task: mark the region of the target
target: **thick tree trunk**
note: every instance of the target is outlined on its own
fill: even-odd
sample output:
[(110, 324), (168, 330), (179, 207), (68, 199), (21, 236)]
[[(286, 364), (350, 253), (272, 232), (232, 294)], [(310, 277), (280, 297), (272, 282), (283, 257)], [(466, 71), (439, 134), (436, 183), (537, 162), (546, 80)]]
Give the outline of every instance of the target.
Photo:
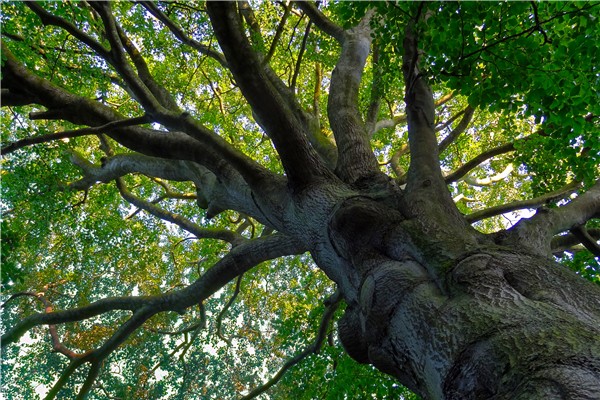
[[(355, 301), (350, 300), (346, 313), (339, 324), (340, 337), (349, 354), (359, 362), (371, 363), (379, 369), (396, 377), (405, 385), (426, 399), (598, 399), (600, 395), (600, 290), (549, 259), (485, 243), (443, 262), (435, 254), (455, 254), (454, 250), (426, 248), (425, 241), (399, 230), (407, 222), (389, 223), (389, 215), (376, 216), (373, 208), (369, 212), (372, 228), (356, 229), (355, 222), (343, 221), (344, 213), (338, 212), (332, 235), (338, 252), (351, 262), (361, 281)], [(361, 214), (353, 209), (353, 216)]]

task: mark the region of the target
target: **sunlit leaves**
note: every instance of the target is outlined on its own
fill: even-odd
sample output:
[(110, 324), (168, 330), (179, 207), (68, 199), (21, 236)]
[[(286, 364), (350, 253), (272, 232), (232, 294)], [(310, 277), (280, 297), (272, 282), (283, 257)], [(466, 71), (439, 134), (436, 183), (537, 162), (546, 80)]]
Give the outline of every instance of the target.
[[(484, 161), (448, 187), (464, 214), (549, 192), (577, 180), (587, 185), (599, 176), (599, 39), (598, 9), (594, 3), (456, 3), (332, 2), (322, 11), (334, 21), (351, 27), (373, 6), (379, 14), (372, 19), (374, 45), (380, 50), (377, 65), (370, 57), (363, 75), (359, 108), (364, 118), (371, 105), (373, 84), (381, 96), (378, 118), (397, 122), (374, 133), (371, 143), (383, 170), (401, 181), (410, 163), (407, 144), (402, 72), (402, 42), (406, 21), (420, 14), (421, 68), (434, 89), (436, 100), (452, 95), (452, 99), (437, 107), (435, 125), (440, 143), (460, 126), (460, 115), (469, 105), (476, 109), (470, 125), (440, 154), (442, 172), (449, 175), (480, 154), (511, 142), (515, 149)], [(113, 182), (94, 186), (86, 193), (67, 190), (67, 183), (78, 180), (82, 174), (68, 159), (72, 150), (99, 166), (106, 154), (96, 135), (38, 145), (11, 154), (2, 162), (2, 284), (5, 289), (43, 293), (56, 310), (79, 306), (107, 296), (160, 294), (191, 284), (232, 247), (218, 240), (198, 240), (177, 226), (159, 220), (123, 200)], [(235, 291), (233, 283), (184, 314), (168, 313), (154, 317), (108, 360), (91, 398), (229, 398), (246, 393), (268, 379), (290, 358), (314, 341), (326, 298), (334, 292), (330, 282), (306, 255), (261, 265), (242, 277), (241, 292), (226, 312), (222, 310)], [(256, 122), (232, 75), (220, 63), (179, 41), (173, 33), (139, 4), (118, 2), (110, 3), (116, 20), (143, 57), (152, 76), (170, 92), (179, 108), (273, 172), (283, 172), (273, 145)], [(82, 96), (95, 99), (126, 116), (139, 116), (143, 111), (110, 64), (62, 29), (44, 24), (22, 1), (2, 4), (2, 40), (25, 65), (52, 82)], [(251, 34), (254, 47), (269, 59), (269, 67), (285, 86), (293, 83), (300, 109), (318, 118), (321, 133), (328, 133), (327, 88), (340, 50), (337, 42), (308, 23), (308, 18), (290, 4), (252, 2), (260, 30)], [(330, 325), (331, 336), (321, 351), (293, 368), (271, 392), (270, 398), (411, 398), (404, 389), (371, 368), (358, 365), (345, 356)], [(209, 219), (194, 199), (195, 189), (190, 182), (165, 182), (138, 174), (123, 177), (123, 184), (136, 196), (207, 228), (238, 229), (243, 238), (257, 237), (265, 229), (257, 221), (230, 210)], [(34, 398), (37, 386), (47, 390), (67, 363), (64, 356), (49, 354), (47, 329), (33, 329), (28, 344), (8, 349), (3, 361), (4, 376), (20, 376), (27, 384), (6, 383), (8, 395)], [(219, 52), (201, 2), (160, 2), (156, 5), (192, 39)], [(64, 325), (60, 330), (61, 339), (73, 350), (82, 352), (103, 343), (128, 316), (113, 312), (102, 319)], [(2, 110), (3, 143), (75, 128), (57, 121), (29, 121), (27, 114), (40, 108), (26, 106)], [(105, 48), (110, 48), (97, 14), (83, 2), (41, 2), (43, 8), (66, 20)], [(598, 265), (589, 252), (579, 251), (560, 260), (591, 280), (598, 281)], [(8, 326), (21, 316), (43, 311), (42, 304), (27, 297), (7, 304), (2, 319)], [(490, 233), (513, 223), (518, 214), (485, 219), (475, 228)], [(61, 395), (71, 398), (84, 377), (80, 372)], [(514, 169), (491, 185), (477, 184), (502, 174), (509, 166)], [(115, 154), (129, 151), (109, 140)], [(288, 20), (277, 34), (284, 14)], [(209, 321), (202, 327), (203, 312)]]

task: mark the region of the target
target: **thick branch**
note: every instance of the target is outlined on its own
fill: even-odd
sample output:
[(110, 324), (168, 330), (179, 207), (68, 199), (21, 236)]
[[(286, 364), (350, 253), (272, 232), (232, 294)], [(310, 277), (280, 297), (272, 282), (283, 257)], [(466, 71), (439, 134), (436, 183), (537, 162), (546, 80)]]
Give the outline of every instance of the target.
[(341, 55), (332, 74), (328, 102), (328, 113), (330, 125), (335, 137), (338, 150), (338, 159), (335, 173), (343, 180), (350, 183), (355, 182), (362, 178), (375, 175), (379, 172), (377, 160), (370, 146), (370, 137), (365, 125), (360, 116), (358, 101), (361, 79), (366, 60), (370, 52), (371, 40), (371, 30), (369, 24), (374, 11), (369, 11), (358, 26), (345, 32)]
[(550, 253), (551, 249), (550, 247), (551, 239), (555, 234), (583, 225), (590, 219), (600, 217), (600, 179), (588, 190), (566, 205), (555, 209), (541, 209), (531, 218), (521, 220), (517, 224), (507, 231), (506, 236), (502, 241), (512, 244), (519, 244), (533, 252), (546, 255)]
[(372, 80), (369, 106), (366, 115), (366, 125), (369, 136), (372, 138), (376, 131), (377, 121), (380, 110), (382, 95), (381, 81), (383, 72), (379, 62), (379, 45), (376, 41), (373, 45), (372, 58), (373, 77)]
[[(568, 250), (581, 243), (581, 240), (575, 234), (571, 233), (564, 235), (556, 236), (552, 239), (551, 244), (551, 250), (553, 254), (560, 253)], [(600, 238), (600, 228), (586, 228), (587, 233), (591, 238), (593, 242), (597, 242)]]
[(225, 256), (191, 285), (181, 290), (155, 296), (145, 296), (115, 297), (99, 300), (89, 305), (64, 311), (56, 311), (48, 314), (38, 313), (25, 318), (2, 336), (1, 341), (3, 347), (17, 341), (26, 332), (35, 326), (79, 321), (112, 311), (119, 310), (131, 311), (135, 313), (139, 310), (150, 310), (154, 313), (168, 311), (182, 312), (189, 307), (199, 303), (213, 294), (231, 280), (262, 262), (279, 257), (304, 253), (306, 249), (294, 240), (280, 234), (276, 234), (268, 236), (257, 238), (235, 247)]
[(276, 147), (292, 186), (303, 186), (312, 182), (315, 177), (323, 177), (330, 176), (326, 168), (308, 142), (304, 126), (277, 88), (272, 82), (259, 57), (254, 51), (246, 38), (234, 3), (214, 2), (208, 2), (207, 9), (220, 46), (223, 50), (231, 70), (244, 96), (252, 108), (258, 123), (264, 128)]
[[(242, 153), (235, 149), (223, 139), (196, 121), (188, 115), (168, 113), (160, 116), (160, 120), (174, 130), (178, 129), (193, 137), (193, 139), (179, 132), (154, 131), (149, 129), (127, 127), (111, 130), (108, 135), (126, 147), (144, 154), (157, 157), (194, 161), (209, 168), (218, 178), (226, 182), (239, 181), (240, 175), (260, 195), (265, 184), (271, 187), (279, 181), (276, 176)], [(103, 104), (73, 94), (35, 75), (16, 60), (10, 51), (3, 46), (2, 50), (5, 60), (2, 69), (3, 77), (12, 83), (18, 90), (36, 94), (38, 103), (48, 108), (53, 115), (46, 114), (47, 118), (67, 120), (76, 124), (95, 126), (103, 125), (124, 119), (123, 116)]]
[(343, 43), (345, 38), (344, 30), (338, 25), (333, 22), (322, 13), (317, 7), (315, 3), (306, 1), (299, 1), (294, 3), (301, 9), (320, 30), (336, 39), (338, 42)]
[(403, 62), (403, 72), (406, 89), (405, 93), (406, 111), (408, 123), (408, 134), (410, 146), (411, 158), (408, 174), (407, 186), (408, 190), (427, 187), (441, 195), (445, 187), (439, 163), (437, 139), (435, 133), (434, 121), (435, 109), (433, 95), (418, 67), (419, 58), (418, 47), (418, 38), (412, 23), (407, 26), (403, 43), (404, 47)]
[[(444, 223), (448, 229), (464, 236), (465, 232), (471, 232), (466, 222), (453, 201), (443, 177), (439, 161), (438, 145), (435, 130), (435, 106), (432, 92), (418, 66), (419, 62), (418, 36), (415, 30), (416, 20), (407, 25), (403, 42), (404, 52), (402, 60), (402, 64), (405, 86), (405, 93), (406, 111), (408, 123), (408, 136), (411, 155), (406, 184), (407, 201), (412, 213), (428, 215), (435, 215), (434, 208), (450, 217)], [(419, 19), (425, 3), (421, 3), (416, 19)], [(433, 224), (440, 224), (440, 220), (432, 221)]]
[(591, 252), (597, 257), (600, 257), (600, 246), (596, 239), (592, 236), (590, 232), (582, 225), (572, 228), (570, 231), (580, 242), (582, 244)]

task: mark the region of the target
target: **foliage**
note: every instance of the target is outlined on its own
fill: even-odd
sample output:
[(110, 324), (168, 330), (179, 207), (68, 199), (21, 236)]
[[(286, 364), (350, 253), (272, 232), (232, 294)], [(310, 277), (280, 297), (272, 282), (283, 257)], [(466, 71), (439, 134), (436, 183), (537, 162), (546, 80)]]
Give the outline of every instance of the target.
[[(378, 121), (395, 121), (373, 132), (371, 144), (383, 170), (402, 184), (411, 159), (407, 144), (402, 71), (402, 40), (407, 20), (417, 12), (425, 15), (418, 29), (422, 36), (423, 67), (439, 103), (435, 122), (439, 142), (454, 137), (439, 158), (444, 173), (450, 175), (477, 156), (512, 142), (512, 149), (483, 160), (447, 186), (464, 215), (538, 196), (577, 183), (588, 189), (599, 176), (600, 39), (599, 8), (596, 2), (412, 3), (376, 2), (336, 2), (322, 10), (345, 27), (355, 26), (371, 6), (380, 14), (372, 22), (378, 61), (369, 58), (364, 73), (358, 107), (366, 120), (374, 96), (381, 95)], [(71, 162), (74, 153), (99, 166), (109, 154), (128, 154), (132, 151), (103, 135), (85, 135), (29, 146), (6, 155), (2, 162), (2, 283), (4, 300), (14, 293), (39, 293), (58, 310), (82, 306), (107, 296), (164, 294), (193, 283), (235, 245), (220, 240), (198, 238), (175, 223), (162, 221), (124, 199), (115, 183), (96, 184), (81, 192), (71, 189), (84, 173)], [(89, 398), (205, 399), (230, 398), (246, 393), (274, 375), (284, 362), (311, 344), (317, 335), (325, 300), (335, 292), (333, 285), (307, 254), (268, 261), (241, 276), (241, 293), (235, 297), (235, 279), (199, 306), (182, 313), (157, 314), (109, 357)], [(187, 45), (139, 3), (114, 2), (111, 11), (127, 35), (143, 55), (151, 75), (171, 93), (179, 108), (272, 172), (283, 173), (280, 156), (260, 126), (231, 73), (214, 58)], [(123, 117), (134, 118), (145, 113), (113, 66), (63, 28), (44, 23), (24, 2), (2, 2), (2, 42), (19, 61), (36, 74), (66, 90), (117, 110)], [(265, 56), (275, 44), (269, 63), (275, 74), (295, 91), (299, 107), (316, 115), (325, 141), (332, 138), (326, 111), (331, 74), (339, 55), (339, 46), (330, 36), (313, 26), (305, 42), (308, 18), (298, 7), (272, 2), (252, 3), (261, 35), (246, 23), (254, 48)], [(373, 368), (355, 363), (345, 354), (335, 335), (335, 322), (328, 325), (328, 339), (320, 350), (292, 368), (264, 398), (417, 398), (413, 394)], [(173, 181), (135, 173), (121, 179), (133, 195), (207, 229), (228, 229), (248, 240), (270, 232), (258, 220), (230, 209), (211, 218), (199, 204), (196, 186), (190, 181)], [(32, 398), (51, 387), (69, 363), (61, 354), (49, 352), (47, 327), (36, 327), (22, 343), (2, 351), (5, 398)], [(77, 129), (78, 125), (60, 120), (27, 118), (43, 110), (42, 106), (27, 104), (2, 108), (2, 146), (27, 138)], [(64, 345), (78, 354), (100, 345), (126, 319), (125, 312), (117, 311), (93, 319), (66, 324), (58, 329)], [(193, 2), (158, 2), (157, 7), (192, 40), (212, 50), (217, 49), (204, 4)], [(105, 47), (110, 47), (102, 20), (86, 2), (41, 3), (43, 10), (65, 20)], [(519, 207), (472, 221), (482, 232), (496, 232), (512, 225), (523, 208), (553, 207), (567, 195), (527, 207)], [(11, 300), (2, 311), (3, 326), (10, 327), (24, 316), (45, 309), (37, 297), (26, 296)], [(586, 278), (600, 284), (598, 261), (590, 251), (579, 249), (559, 259)], [(59, 394), (73, 399), (85, 379), (85, 371), (78, 371)], [(146, 123), (142, 127), (165, 130), (158, 122)], [(466, 129), (460, 122), (472, 109)], [(183, 334), (164, 334), (193, 327)]]

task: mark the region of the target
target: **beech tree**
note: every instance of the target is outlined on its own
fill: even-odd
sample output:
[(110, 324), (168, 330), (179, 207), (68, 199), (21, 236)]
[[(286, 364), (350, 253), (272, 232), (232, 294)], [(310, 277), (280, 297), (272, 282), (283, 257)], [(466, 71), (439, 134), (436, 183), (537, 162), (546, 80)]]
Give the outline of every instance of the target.
[(598, 139), (600, 107), (600, 28), (597, 2), (414, 3), (208, 2), (64, 2), (2, 2), (2, 139), (3, 389), (8, 398), (229, 398), (276, 398), (593, 399), (600, 393), (600, 292), (599, 287), (600, 143)]

